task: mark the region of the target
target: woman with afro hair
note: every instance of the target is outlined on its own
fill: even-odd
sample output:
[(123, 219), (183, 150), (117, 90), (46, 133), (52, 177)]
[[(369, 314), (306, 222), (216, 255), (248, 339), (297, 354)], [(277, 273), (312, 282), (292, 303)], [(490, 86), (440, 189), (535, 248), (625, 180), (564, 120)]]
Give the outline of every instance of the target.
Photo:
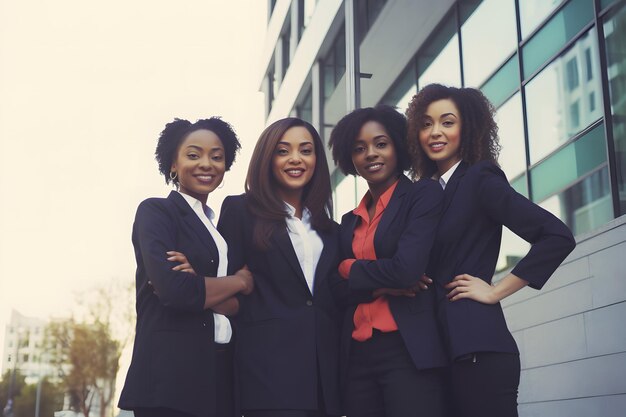
[[(569, 229), (557, 218), (516, 192), (509, 184), (497, 161), (499, 149), (497, 125), (494, 120), (494, 108), (479, 90), (431, 84), (426, 86), (413, 97), (408, 109), (408, 144), (415, 175), (421, 178), (436, 178), (444, 190), (443, 210), (428, 268), (427, 275), (432, 278), (437, 296), (438, 317), (450, 356), (451, 395), (456, 417), (517, 417), (517, 396), (520, 374), (519, 352), (514, 339), (507, 328), (500, 301), (526, 286), (539, 290), (576, 245)], [(491, 283), (499, 253), (503, 225), (530, 243), (531, 249), (506, 276), (496, 283)]]
[(357, 207), (343, 215), (340, 228), (340, 251), (342, 259), (334, 287), (335, 296), (346, 308), (342, 333), (343, 393), (346, 415), (350, 417), (435, 417), (444, 415), (444, 389), (446, 357), (435, 315), (433, 290), (427, 288), (430, 282), (423, 278), (436, 231), (442, 204), (443, 192), (436, 182), (427, 178), (414, 183), (402, 173), (410, 168), (410, 160), (406, 148), (406, 118), (392, 107), (381, 105), (373, 108), (358, 109), (343, 117), (332, 131), (330, 141), (334, 161), (345, 175), (361, 176), (368, 184), (368, 190)]
[(230, 322), (223, 314), (233, 314), (239, 309), (235, 294), (252, 292), (253, 282), (250, 272), (244, 268), (227, 277), (227, 245), (212, 223), (213, 212), (207, 204), (208, 195), (222, 182), (224, 174), (231, 166), (240, 145), (236, 135), (229, 124), (217, 117), (194, 122), (177, 119), (166, 125), (159, 138), (156, 153), (159, 169), (167, 183), (173, 183), (177, 189), (166, 198), (151, 198), (144, 201), (138, 207), (133, 228), (132, 240), (137, 264), (136, 281), (136, 334), (132, 359), (119, 403), (120, 408), (133, 410), (136, 417), (223, 417), (236, 416), (233, 383), (233, 366), (231, 342), (232, 331)]

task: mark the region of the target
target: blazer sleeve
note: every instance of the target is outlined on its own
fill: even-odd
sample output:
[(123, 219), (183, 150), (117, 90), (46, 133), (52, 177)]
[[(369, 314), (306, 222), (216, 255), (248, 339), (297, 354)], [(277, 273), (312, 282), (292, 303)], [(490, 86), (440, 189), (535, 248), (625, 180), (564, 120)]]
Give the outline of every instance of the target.
[(167, 210), (163, 203), (155, 199), (150, 199), (141, 203), (137, 211), (134, 226), (135, 241), (138, 245), (145, 270), (159, 300), (162, 305), (182, 310), (197, 312), (203, 311), (206, 295), (204, 277), (172, 270), (176, 263), (167, 260), (167, 251), (176, 249), (177, 224), (173, 218), (174, 214)]
[(406, 226), (399, 238), (394, 255), (390, 258), (374, 260), (357, 260), (350, 269), (349, 283), (351, 290), (373, 290), (379, 288), (409, 288), (417, 284), (426, 269), (430, 253), (434, 240), (442, 208), (443, 196), (443, 191), (437, 183), (431, 180), (420, 180), (412, 185), (408, 196), (411, 200)]
[(516, 234), (531, 244), (531, 248), (525, 257), (510, 271), (517, 276), (529, 282), (529, 286), (539, 290), (577, 244), (569, 228), (555, 216), (518, 193), (510, 186), (503, 171), (492, 163), (482, 163), (479, 167), (479, 196), (481, 207), (494, 221), (507, 227)]
[(246, 216), (245, 203), (243, 196), (228, 196), (223, 201), (220, 212), (220, 216), (217, 227), (218, 230), (228, 244), (228, 273), (233, 274), (240, 269), (246, 264), (246, 256), (245, 252), (246, 248), (244, 235), (245, 231)]

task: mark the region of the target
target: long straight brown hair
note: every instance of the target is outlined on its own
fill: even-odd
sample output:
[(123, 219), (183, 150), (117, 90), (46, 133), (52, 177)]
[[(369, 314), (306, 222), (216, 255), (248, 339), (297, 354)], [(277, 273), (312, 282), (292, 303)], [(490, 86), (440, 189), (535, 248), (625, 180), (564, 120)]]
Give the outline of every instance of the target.
[(316, 129), (310, 124), (302, 119), (289, 117), (277, 121), (268, 126), (260, 135), (252, 155), (248, 169), (245, 187), (249, 211), (256, 217), (256, 221), (253, 236), (254, 243), (259, 249), (266, 250), (271, 246), (270, 240), (273, 233), (282, 227), (286, 227), (285, 220), (288, 216), (283, 200), (277, 196), (276, 191), (278, 184), (272, 171), (272, 161), (278, 144), (287, 130), (293, 127), (303, 127), (307, 129), (313, 138), (316, 158), (315, 170), (311, 179), (304, 188), (302, 196), (302, 205), (310, 210), (312, 218), (312, 227), (316, 230), (326, 230), (332, 226), (332, 195), (329, 171), (322, 141)]

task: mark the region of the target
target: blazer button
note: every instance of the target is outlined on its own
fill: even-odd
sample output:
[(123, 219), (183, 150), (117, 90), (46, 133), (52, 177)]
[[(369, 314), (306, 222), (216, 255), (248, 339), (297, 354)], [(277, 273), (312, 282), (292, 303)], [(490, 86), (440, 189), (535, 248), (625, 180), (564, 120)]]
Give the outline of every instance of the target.
[(313, 301), (311, 300), (307, 300), (306, 303), (307, 306), (311, 306), (313, 305)]
[(206, 327), (206, 322), (204, 322), (202, 323), (203, 327)]
[(210, 262), (210, 263), (214, 263), (214, 262), (213, 258)]

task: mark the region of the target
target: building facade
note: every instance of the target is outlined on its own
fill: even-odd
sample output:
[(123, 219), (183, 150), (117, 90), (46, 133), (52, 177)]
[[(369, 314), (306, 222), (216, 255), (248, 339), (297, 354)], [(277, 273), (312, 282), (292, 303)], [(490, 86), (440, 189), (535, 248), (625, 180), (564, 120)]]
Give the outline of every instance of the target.
[[(394, 105), (403, 113), (417, 89), (431, 82), (480, 88), (496, 107), (502, 148), (500, 163), (514, 189), (562, 219), (575, 233), (578, 245), (541, 292), (525, 289), (503, 301), (509, 326), (520, 347), (523, 371), (519, 399), (521, 416), (622, 416), (626, 405), (626, 327), (621, 321), (626, 311), (626, 0), (268, 0), (269, 17), (262, 59), (261, 88), (266, 94), (266, 123), (293, 114), (312, 122), (326, 142), (335, 123), (351, 109), (384, 103)], [(367, 188), (360, 179), (345, 176), (332, 167), (335, 217), (355, 207)], [(528, 251), (528, 244), (505, 229), (496, 280)]]
[(11, 313), (11, 318), (5, 329), (5, 338), (2, 359), (2, 376), (8, 371), (17, 370), (26, 377), (26, 383), (30, 384), (38, 382), (40, 376), (46, 376), (55, 375), (54, 369), (47, 360), (44, 351), (44, 345), (45, 329), (47, 322), (41, 319), (32, 317), (25, 316), (14, 310)]

